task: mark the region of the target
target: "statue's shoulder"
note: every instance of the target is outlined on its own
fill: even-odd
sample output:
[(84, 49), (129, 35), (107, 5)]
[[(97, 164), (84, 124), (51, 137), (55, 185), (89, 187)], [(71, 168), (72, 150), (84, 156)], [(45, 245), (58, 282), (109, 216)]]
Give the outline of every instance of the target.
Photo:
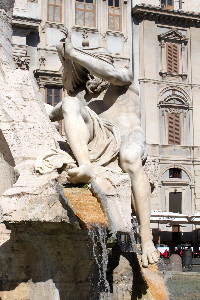
[(133, 81), (129, 86), (128, 89), (130, 93), (134, 93), (135, 95), (139, 96), (139, 91), (136, 86), (134, 80)]

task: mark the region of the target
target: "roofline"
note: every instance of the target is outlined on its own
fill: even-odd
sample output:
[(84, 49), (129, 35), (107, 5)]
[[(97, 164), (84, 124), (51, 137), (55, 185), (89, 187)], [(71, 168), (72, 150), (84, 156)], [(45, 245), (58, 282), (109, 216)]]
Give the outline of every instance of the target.
[(132, 8), (132, 15), (138, 19), (139, 20), (146, 20), (155, 21), (163, 23), (169, 23), (172, 25), (174, 24), (172, 23), (184, 25), (187, 27), (191, 26), (196, 27), (200, 27), (200, 13), (186, 11), (180, 10), (174, 10), (166, 9), (156, 6), (143, 4), (139, 4)]

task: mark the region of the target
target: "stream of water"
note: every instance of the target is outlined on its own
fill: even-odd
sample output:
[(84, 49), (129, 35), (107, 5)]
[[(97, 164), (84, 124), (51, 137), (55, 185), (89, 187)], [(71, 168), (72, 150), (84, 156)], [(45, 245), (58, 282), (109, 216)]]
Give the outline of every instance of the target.
[(100, 300), (111, 300), (112, 298), (110, 293), (110, 289), (109, 284), (107, 280), (106, 275), (108, 260), (108, 255), (106, 245), (106, 240), (107, 236), (106, 227), (101, 226), (97, 223), (96, 226), (89, 229), (88, 234), (90, 237), (92, 241), (93, 245), (93, 254), (98, 267), (99, 272), (99, 276), (98, 287), (100, 291)]

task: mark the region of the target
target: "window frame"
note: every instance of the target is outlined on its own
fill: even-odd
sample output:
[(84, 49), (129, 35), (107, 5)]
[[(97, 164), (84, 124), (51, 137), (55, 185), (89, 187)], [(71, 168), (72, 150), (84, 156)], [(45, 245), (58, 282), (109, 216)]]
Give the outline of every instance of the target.
[[(166, 28), (167, 31), (159, 35), (158, 35), (160, 59), (160, 69), (159, 74), (164, 80), (169, 78), (171, 81), (171, 77), (180, 77), (183, 79), (181, 80), (186, 80), (188, 76), (188, 59), (187, 61), (188, 49), (187, 45), (188, 43), (188, 38), (180, 32), (180, 29), (174, 28)], [(171, 46), (172, 47), (171, 52), (171, 59), (173, 59), (173, 61), (169, 62), (169, 46)], [(172, 69), (169, 68), (170, 63), (172, 63), (171, 67)]]
[[(80, 0), (75, 0), (75, 26), (77, 26), (89, 28), (96, 28), (96, 0), (91, 0), (94, 2), (92, 3), (86, 3), (87, 0), (79, 1)], [(83, 11), (84, 13), (84, 25), (77, 24), (76, 21), (76, 12), (79, 11)], [(86, 12), (93, 12), (93, 22), (92, 26), (90, 26), (86, 25), (86, 16), (85, 18)], [(85, 5), (83, 9), (79, 8), (76, 7), (77, 2), (78, 3)], [(86, 5), (91, 5), (93, 6), (93, 10), (88, 10), (86, 9)]]
[[(58, 86), (48, 85), (46, 85), (45, 88), (45, 103), (46, 103), (55, 107), (55, 105), (62, 101), (62, 88)], [(50, 89), (52, 89), (52, 100), (53, 98), (52, 104), (49, 104), (48, 101), (48, 89), (52, 88)], [(60, 90), (60, 94), (59, 95), (60, 101), (56, 103), (55, 102), (55, 89), (56, 89)]]
[[(111, 7), (109, 4), (109, 0), (108, 3), (108, 30), (111, 31), (116, 31), (121, 32), (122, 30), (122, 8), (121, 1), (119, 1), (119, 6), (116, 6), (114, 5), (116, 0), (113, 0), (113, 4)], [(115, 21), (113, 22), (114, 25), (113, 28), (110, 28), (109, 25), (109, 17), (113, 16), (112, 17), (119, 17), (119, 29), (115, 29)], [(118, 9), (120, 13), (119, 14), (111, 13), (110, 14), (110, 9)], [(114, 20), (116, 19), (114, 18)]]
[[(62, 21), (62, 14), (63, 6), (62, 8), (63, 4), (63, 0), (60, 0), (60, 5), (56, 4), (56, 0), (52, 0), (54, 1), (54, 4), (50, 4), (50, 2), (49, 4), (50, 0), (47, 0), (47, 21), (52, 22), (61, 23)], [(55, 9), (56, 7), (60, 7), (60, 17), (59, 21), (55, 20)], [(53, 20), (50, 20), (49, 15), (49, 9), (52, 5), (53, 9), (54, 7), (53, 12)]]
[(169, 178), (175, 179), (179, 178), (177, 179), (182, 179), (182, 169), (175, 167), (177, 168), (170, 168), (169, 171)]
[[(63, 97), (62, 89), (63, 91), (62, 87), (54, 85), (46, 85), (45, 88), (45, 103), (51, 105), (55, 107), (55, 105), (56, 105), (62, 101), (62, 95)], [(60, 96), (60, 101), (57, 103), (56, 104), (53, 98), (53, 105), (48, 103), (47, 96), (48, 98), (48, 88), (51, 88), (52, 90), (59, 89), (60, 91), (59, 98)], [(64, 128), (62, 123), (63, 123), (62, 119), (60, 122), (59, 120), (59, 130), (58, 130), (61, 136), (63, 135), (63, 128)], [(55, 99), (55, 94), (53, 91), (52, 95)]]

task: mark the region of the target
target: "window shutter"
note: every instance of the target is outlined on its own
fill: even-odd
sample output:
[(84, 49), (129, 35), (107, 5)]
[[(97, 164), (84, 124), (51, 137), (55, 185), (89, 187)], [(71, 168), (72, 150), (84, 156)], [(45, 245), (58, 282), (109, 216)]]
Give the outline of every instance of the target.
[(179, 69), (178, 62), (179, 58), (178, 51), (178, 44), (174, 43), (166, 43), (167, 57), (167, 72), (170, 73), (175, 74), (179, 74)]
[(174, 145), (180, 145), (181, 143), (180, 136), (181, 138), (180, 131), (180, 114), (170, 114), (169, 112), (168, 117), (168, 143)]

